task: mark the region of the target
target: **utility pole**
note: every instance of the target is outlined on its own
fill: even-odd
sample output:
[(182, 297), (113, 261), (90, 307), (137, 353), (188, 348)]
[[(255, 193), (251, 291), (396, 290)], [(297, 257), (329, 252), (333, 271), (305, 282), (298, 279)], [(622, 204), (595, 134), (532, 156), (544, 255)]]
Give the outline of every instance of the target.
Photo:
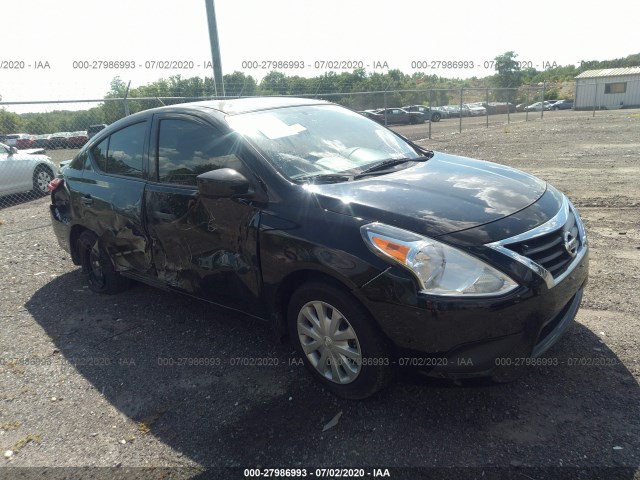
[(219, 44), (214, 2), (216, 0), (205, 0), (205, 5), (206, 7), (212, 58), (214, 83), (216, 96), (225, 96)]

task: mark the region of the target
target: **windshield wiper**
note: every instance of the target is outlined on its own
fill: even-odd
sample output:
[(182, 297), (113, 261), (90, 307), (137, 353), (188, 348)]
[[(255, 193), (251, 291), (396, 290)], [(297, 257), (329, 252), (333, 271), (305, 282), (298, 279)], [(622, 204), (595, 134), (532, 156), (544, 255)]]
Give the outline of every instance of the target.
[(296, 181), (306, 182), (314, 184), (331, 183), (335, 183), (343, 181), (350, 181), (354, 179), (354, 175), (343, 174), (339, 173), (329, 173), (327, 174), (315, 174), (296, 177), (293, 179)]
[(381, 173), (392, 167), (405, 163), (414, 161), (419, 162), (429, 161), (430, 157), (422, 156), (421, 157), (411, 158), (407, 158), (389, 159), (375, 163), (354, 176), (354, 179), (358, 179), (370, 175), (374, 174)]

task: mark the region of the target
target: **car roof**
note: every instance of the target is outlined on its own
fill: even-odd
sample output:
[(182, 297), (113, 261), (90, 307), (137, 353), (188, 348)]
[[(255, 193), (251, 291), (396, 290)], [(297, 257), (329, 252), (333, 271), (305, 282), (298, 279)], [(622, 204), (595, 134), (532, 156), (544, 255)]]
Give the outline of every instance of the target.
[(289, 97), (246, 97), (244, 98), (217, 100), (211, 100), (172, 105), (155, 109), (160, 111), (177, 107), (192, 107), (216, 110), (227, 115), (234, 115), (258, 111), (297, 106), (326, 105), (330, 103), (323, 100)]
[(291, 97), (247, 97), (234, 99), (212, 100), (193, 102), (174, 104), (141, 111), (120, 119), (110, 125), (97, 133), (101, 136), (104, 131), (108, 133), (116, 130), (129, 123), (138, 121), (153, 114), (167, 112), (177, 113), (196, 110), (207, 113), (214, 113), (218, 115), (237, 115), (241, 114), (289, 107), (304, 106), (333, 105), (333, 103), (321, 100)]

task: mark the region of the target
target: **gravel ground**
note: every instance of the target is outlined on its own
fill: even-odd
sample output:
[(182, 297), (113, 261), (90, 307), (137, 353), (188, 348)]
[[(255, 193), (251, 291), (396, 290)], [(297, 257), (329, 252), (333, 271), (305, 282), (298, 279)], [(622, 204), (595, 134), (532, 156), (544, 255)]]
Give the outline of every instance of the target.
[[(434, 149), (498, 162), (534, 173), (568, 194), (580, 211), (588, 232), (591, 248), (590, 281), (575, 325), (545, 357), (558, 360), (558, 366), (534, 367), (518, 382), (500, 385), (459, 385), (408, 374), (376, 397), (362, 402), (343, 401), (320, 389), (296, 362), (290, 347), (276, 342), (268, 325), (239, 314), (140, 285), (118, 296), (100, 296), (89, 291), (79, 271), (56, 243), (50, 225), (46, 197), (0, 209), (0, 466), (0, 476), (87, 476), (113, 478), (119, 472), (165, 478), (204, 477), (212, 473), (218, 478), (243, 477), (243, 468), (306, 468), (316, 476), (315, 468), (354, 467), (373, 473), (373, 467), (391, 468), (391, 478), (554, 478), (612, 478), (639, 479), (640, 453), (640, 298), (637, 293), (640, 276), (640, 113), (631, 109), (609, 112), (548, 112), (543, 120), (530, 116), (529, 121), (458, 131), (456, 119), (435, 124), (433, 139), (421, 143)], [(397, 128), (412, 139), (424, 139), (426, 125)], [(270, 366), (242, 366), (243, 359), (266, 358)], [(112, 468), (77, 470), (51, 467), (98, 467)], [(337, 424), (326, 430), (325, 426), (340, 413)], [(429, 470), (396, 470), (401, 467), (425, 467)], [(68, 156), (70, 152), (54, 152), (54, 158)]]

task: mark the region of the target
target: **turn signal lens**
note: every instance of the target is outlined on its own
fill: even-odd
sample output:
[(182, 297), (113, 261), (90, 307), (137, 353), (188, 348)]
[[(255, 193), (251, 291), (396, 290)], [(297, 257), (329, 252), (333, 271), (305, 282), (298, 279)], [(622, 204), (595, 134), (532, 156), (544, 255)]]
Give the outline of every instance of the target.
[(390, 256), (400, 261), (400, 262), (405, 263), (410, 249), (408, 246), (396, 243), (380, 237), (372, 236), (371, 239), (375, 244), (378, 248)]

